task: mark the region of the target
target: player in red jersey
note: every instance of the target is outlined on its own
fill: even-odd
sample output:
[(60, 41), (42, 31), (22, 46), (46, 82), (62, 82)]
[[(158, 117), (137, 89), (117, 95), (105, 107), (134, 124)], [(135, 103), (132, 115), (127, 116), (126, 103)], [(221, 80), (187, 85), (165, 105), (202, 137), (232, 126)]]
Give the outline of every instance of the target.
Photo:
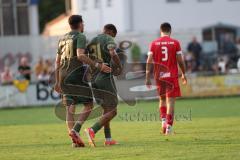
[(184, 85), (188, 84), (187, 83), (187, 79), (185, 73), (185, 65), (182, 54), (181, 47), (179, 41), (175, 40), (170, 37), (171, 33), (171, 25), (168, 23), (163, 23), (161, 26), (161, 37), (157, 39), (151, 43), (147, 61), (146, 72), (146, 84), (149, 89), (152, 85), (151, 80), (151, 63), (154, 67), (154, 77), (160, 98), (160, 102), (159, 107), (160, 117), (162, 121), (162, 127), (163, 133), (167, 135), (171, 133), (174, 119), (174, 109), (175, 101), (176, 97), (181, 97), (181, 93), (178, 80), (179, 75), (178, 72), (178, 64), (181, 70), (181, 78)]

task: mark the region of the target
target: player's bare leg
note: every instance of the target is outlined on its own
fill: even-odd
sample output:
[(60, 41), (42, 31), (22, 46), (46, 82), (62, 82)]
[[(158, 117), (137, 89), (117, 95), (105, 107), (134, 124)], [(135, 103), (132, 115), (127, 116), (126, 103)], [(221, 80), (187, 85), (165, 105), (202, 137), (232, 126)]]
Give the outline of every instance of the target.
[(93, 103), (88, 103), (90, 104), (84, 104), (84, 107), (80, 114), (78, 119), (75, 124), (73, 128), (73, 130), (79, 133), (83, 124), (88, 118), (91, 113), (91, 112), (93, 108)]
[(162, 120), (162, 133), (165, 134), (167, 125), (166, 122), (167, 113), (167, 109), (166, 96), (160, 96), (159, 108), (160, 118), (161, 122)]
[[(119, 144), (114, 140), (112, 138), (111, 133), (110, 122), (109, 122), (105, 124), (104, 123), (104, 128), (105, 140), (104, 144), (105, 146), (109, 146)], [(104, 110), (103, 115), (107, 114), (109, 112), (109, 108), (104, 108)]]
[[(70, 135), (75, 123), (74, 117), (75, 111), (75, 105), (69, 105), (71, 106), (67, 106), (66, 109), (66, 121), (68, 132), (69, 136)], [(74, 147), (78, 147), (78, 146), (74, 141), (72, 138), (72, 146)]]
[(88, 103), (90, 104), (84, 104), (84, 107), (80, 114), (78, 119), (75, 123), (75, 124), (69, 134), (69, 135), (72, 139), (73, 143), (76, 144), (76, 147), (84, 147), (85, 145), (79, 134), (80, 131), (83, 124), (87, 119), (89, 116), (91, 112), (93, 107), (93, 103)]
[(109, 107), (109, 109), (106, 114), (103, 115), (98, 122), (95, 123), (91, 128), (85, 129), (85, 132), (89, 141), (89, 145), (93, 147), (95, 147), (96, 146), (94, 141), (95, 135), (103, 126), (111, 121), (117, 114), (117, 108), (113, 108)]
[(166, 101), (167, 99), (167, 124), (166, 135), (168, 135), (172, 133), (172, 129), (174, 118), (174, 112), (175, 98), (173, 97), (167, 97)]
[(69, 105), (71, 106), (67, 106), (66, 109), (66, 122), (68, 130), (69, 134), (70, 133), (74, 126), (75, 122), (74, 118), (75, 110), (75, 106), (73, 105)]

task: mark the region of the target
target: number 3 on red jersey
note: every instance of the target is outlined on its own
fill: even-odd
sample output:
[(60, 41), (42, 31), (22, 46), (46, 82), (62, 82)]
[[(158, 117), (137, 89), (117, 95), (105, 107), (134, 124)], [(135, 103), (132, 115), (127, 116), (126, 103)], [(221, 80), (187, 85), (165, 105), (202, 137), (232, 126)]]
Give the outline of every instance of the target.
[(162, 59), (163, 63), (164, 62), (168, 60), (168, 48), (165, 46), (163, 46), (161, 47), (163, 56)]

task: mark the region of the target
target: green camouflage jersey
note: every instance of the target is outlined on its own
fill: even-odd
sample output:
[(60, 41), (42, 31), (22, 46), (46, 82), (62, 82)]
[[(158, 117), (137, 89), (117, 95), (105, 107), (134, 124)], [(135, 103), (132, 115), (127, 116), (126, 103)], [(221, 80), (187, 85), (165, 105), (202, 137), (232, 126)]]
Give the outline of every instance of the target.
[[(98, 62), (103, 63), (109, 66), (110, 66), (111, 60), (111, 56), (109, 52), (109, 49), (116, 48), (116, 44), (113, 37), (110, 36), (106, 34), (101, 34), (96, 37), (92, 39), (92, 40), (88, 46), (89, 53), (89, 57), (93, 60)], [(109, 77), (109, 74), (104, 73), (100, 73), (98, 76), (100, 79), (100, 77), (104, 78)]]
[(62, 83), (63, 79), (66, 82), (73, 84), (77, 84), (81, 81), (78, 80), (83, 77), (84, 73), (82, 62), (80, 62), (77, 58), (77, 49), (86, 49), (86, 38), (84, 34), (80, 32), (75, 31), (71, 31), (63, 36), (59, 41), (58, 47), (57, 54), (61, 55), (61, 59), (60, 76), (61, 77), (60, 82)]
[[(117, 91), (115, 83), (112, 74), (100, 72), (96, 71), (98, 72), (93, 72), (92, 86), (95, 99), (98, 104), (104, 107), (117, 107), (118, 101)], [(109, 66), (112, 67), (111, 56), (109, 52), (109, 49), (115, 49), (116, 47), (113, 37), (110, 36), (105, 34), (100, 34), (91, 41), (88, 47), (89, 52), (89, 56), (92, 60), (97, 61), (101, 63), (104, 63)], [(101, 93), (97, 92), (101, 91)]]
[(61, 62), (59, 71), (60, 75), (60, 82), (61, 88), (63, 92), (62, 100), (64, 105), (67, 106), (78, 104), (87, 104), (92, 103), (93, 99), (92, 98), (92, 92), (90, 87), (86, 79), (86, 66), (82, 65), (84, 64), (78, 60), (77, 55), (77, 49), (86, 49), (86, 37), (82, 33), (75, 31), (71, 31), (63, 36), (60, 40), (59, 43), (57, 54), (61, 55)]
[(90, 52), (90, 58), (97, 61), (102, 62), (108, 65), (110, 64), (111, 58), (109, 51), (109, 49), (117, 47), (114, 41), (113, 37), (110, 36), (106, 34), (100, 34), (91, 41), (88, 47)]
[(63, 36), (59, 41), (58, 47), (57, 54), (61, 55), (61, 59), (63, 63), (66, 59), (68, 61), (77, 57), (77, 50), (78, 48), (82, 49), (86, 49), (86, 37), (83, 33), (75, 31), (71, 31)]

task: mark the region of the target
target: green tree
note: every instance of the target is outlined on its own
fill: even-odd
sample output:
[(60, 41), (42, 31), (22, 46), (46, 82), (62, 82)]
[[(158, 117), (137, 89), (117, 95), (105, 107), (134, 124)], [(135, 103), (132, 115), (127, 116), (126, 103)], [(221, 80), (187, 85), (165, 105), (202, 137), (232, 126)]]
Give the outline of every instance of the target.
[(140, 46), (136, 43), (134, 43), (131, 49), (131, 52), (132, 60), (136, 62), (139, 61), (140, 61), (141, 55), (141, 50)]
[(40, 0), (39, 6), (39, 14), (40, 30), (41, 34), (47, 22), (51, 21), (52, 20), (60, 15), (65, 12), (65, 0)]

